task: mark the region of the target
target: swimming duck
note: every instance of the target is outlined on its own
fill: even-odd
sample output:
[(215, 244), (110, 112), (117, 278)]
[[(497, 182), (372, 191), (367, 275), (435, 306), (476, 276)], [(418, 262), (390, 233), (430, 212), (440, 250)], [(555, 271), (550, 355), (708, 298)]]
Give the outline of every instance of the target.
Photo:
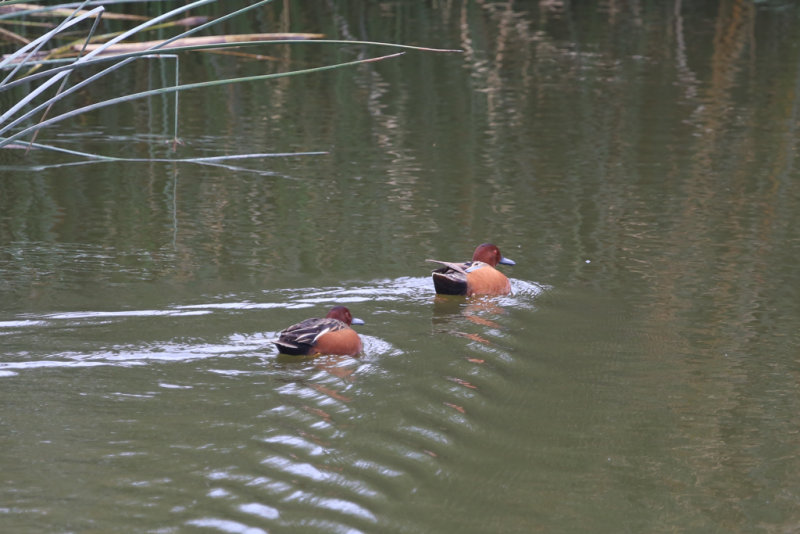
[(362, 344), (358, 335), (349, 325), (365, 324), (361, 319), (353, 318), (349, 309), (343, 306), (335, 306), (328, 313), (325, 318), (311, 318), (288, 327), (280, 332), (278, 340), (273, 341), (280, 353), (291, 355), (318, 355), (323, 354), (346, 355), (354, 356), (361, 352)]
[(468, 296), (475, 295), (505, 295), (511, 292), (509, 279), (494, 267), (499, 264), (515, 265), (515, 262), (502, 256), (498, 247), (490, 243), (485, 243), (478, 246), (473, 253), (472, 261), (461, 263), (455, 263), (436, 260), (426, 260), (432, 262), (439, 263), (445, 266), (433, 271), (432, 275), (436, 293)]

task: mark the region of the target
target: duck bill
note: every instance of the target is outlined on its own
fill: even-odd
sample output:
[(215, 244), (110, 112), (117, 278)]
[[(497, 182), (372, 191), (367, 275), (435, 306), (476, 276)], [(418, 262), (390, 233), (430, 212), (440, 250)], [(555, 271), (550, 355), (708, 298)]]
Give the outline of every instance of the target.
[(359, 318), (355, 318), (354, 316), (351, 321), (351, 325), (364, 325), (365, 323), (365, 321)]
[(515, 261), (512, 260), (504, 257), (501, 257), (501, 259), (499, 261), (500, 264), (509, 265), (515, 265)]

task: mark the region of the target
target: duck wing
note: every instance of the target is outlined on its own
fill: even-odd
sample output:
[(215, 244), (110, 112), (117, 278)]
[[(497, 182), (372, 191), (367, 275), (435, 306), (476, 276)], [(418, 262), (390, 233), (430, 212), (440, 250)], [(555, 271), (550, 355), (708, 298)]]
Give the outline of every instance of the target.
[[(424, 261), (436, 263), (446, 266), (450, 270), (458, 272), (464, 275), (466, 275), (469, 263), (457, 263), (431, 259), (427, 259)], [(437, 269), (437, 272), (445, 272), (441, 269)]]
[(331, 318), (312, 318), (303, 321), (287, 328), (280, 332), (279, 339), (272, 342), (283, 352), (289, 354), (306, 354), (312, 349), (319, 337), (326, 333), (340, 330), (348, 327), (344, 322)]
[(467, 294), (468, 288), (467, 277), (468, 269), (472, 262), (462, 263), (447, 262), (438, 260), (426, 260), (443, 266), (437, 269), (432, 272), (432, 276), (436, 293), (440, 294), (463, 295)]

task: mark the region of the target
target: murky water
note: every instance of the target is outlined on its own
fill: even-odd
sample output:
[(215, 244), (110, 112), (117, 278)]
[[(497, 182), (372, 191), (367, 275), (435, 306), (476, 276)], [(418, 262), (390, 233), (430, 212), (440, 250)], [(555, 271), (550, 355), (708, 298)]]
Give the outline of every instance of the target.
[[(223, 166), (138, 162), (63, 165), (78, 158), (40, 151), (0, 150), (0, 527), (11, 532), (791, 532), (800, 525), (800, 380), (800, 233), (800, 177), (794, 164), (800, 108), (800, 13), (794, 3), (722, 1), (645, 5), (478, 2), (333, 2), (317, 6), (288, 2), (227, 26), (225, 32), (320, 31), (332, 37), (392, 41), (465, 50), (460, 54), (410, 53), (394, 60), (335, 72), (184, 94), (181, 101), (180, 157), (260, 152), (327, 152), (323, 154), (228, 162)], [(37, 141), (77, 150), (137, 158), (169, 158), (172, 101), (156, 100), (99, 112), (43, 133)], [(284, 326), (325, 312), (337, 302), (364, 319), (361, 357), (279, 358), (270, 341)], [(465, 260), (478, 243), (493, 240), (517, 266), (500, 268), (511, 277), (514, 294), (503, 298), (435, 298), (426, 259)], [(382, 54), (373, 48), (300, 45), (264, 50), (278, 61), (197, 53), (182, 59), (184, 81), (247, 75)], [(143, 62), (77, 97), (82, 102), (162, 82), (172, 67)]]

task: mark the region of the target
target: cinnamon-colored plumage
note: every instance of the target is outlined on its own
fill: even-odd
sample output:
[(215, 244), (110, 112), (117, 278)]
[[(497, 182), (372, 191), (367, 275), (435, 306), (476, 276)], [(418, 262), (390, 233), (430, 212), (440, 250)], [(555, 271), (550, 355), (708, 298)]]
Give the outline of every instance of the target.
[(490, 243), (484, 243), (476, 248), (473, 254), (472, 261), (460, 263), (447, 262), (436, 260), (426, 260), (444, 265), (445, 266), (433, 271), (432, 275), (436, 292), (440, 294), (469, 295), (502, 295), (511, 293), (511, 286), (507, 277), (494, 267), (499, 264), (515, 265), (513, 261), (502, 256), (498, 248)]
[(353, 317), (348, 309), (343, 306), (336, 306), (329, 311), (325, 318), (311, 318), (289, 327), (280, 332), (279, 339), (272, 342), (278, 347), (279, 353), (293, 355), (315, 355), (319, 354), (356, 355), (362, 351), (362, 344), (358, 335), (349, 325), (354, 324), (365, 324), (362, 320)]

